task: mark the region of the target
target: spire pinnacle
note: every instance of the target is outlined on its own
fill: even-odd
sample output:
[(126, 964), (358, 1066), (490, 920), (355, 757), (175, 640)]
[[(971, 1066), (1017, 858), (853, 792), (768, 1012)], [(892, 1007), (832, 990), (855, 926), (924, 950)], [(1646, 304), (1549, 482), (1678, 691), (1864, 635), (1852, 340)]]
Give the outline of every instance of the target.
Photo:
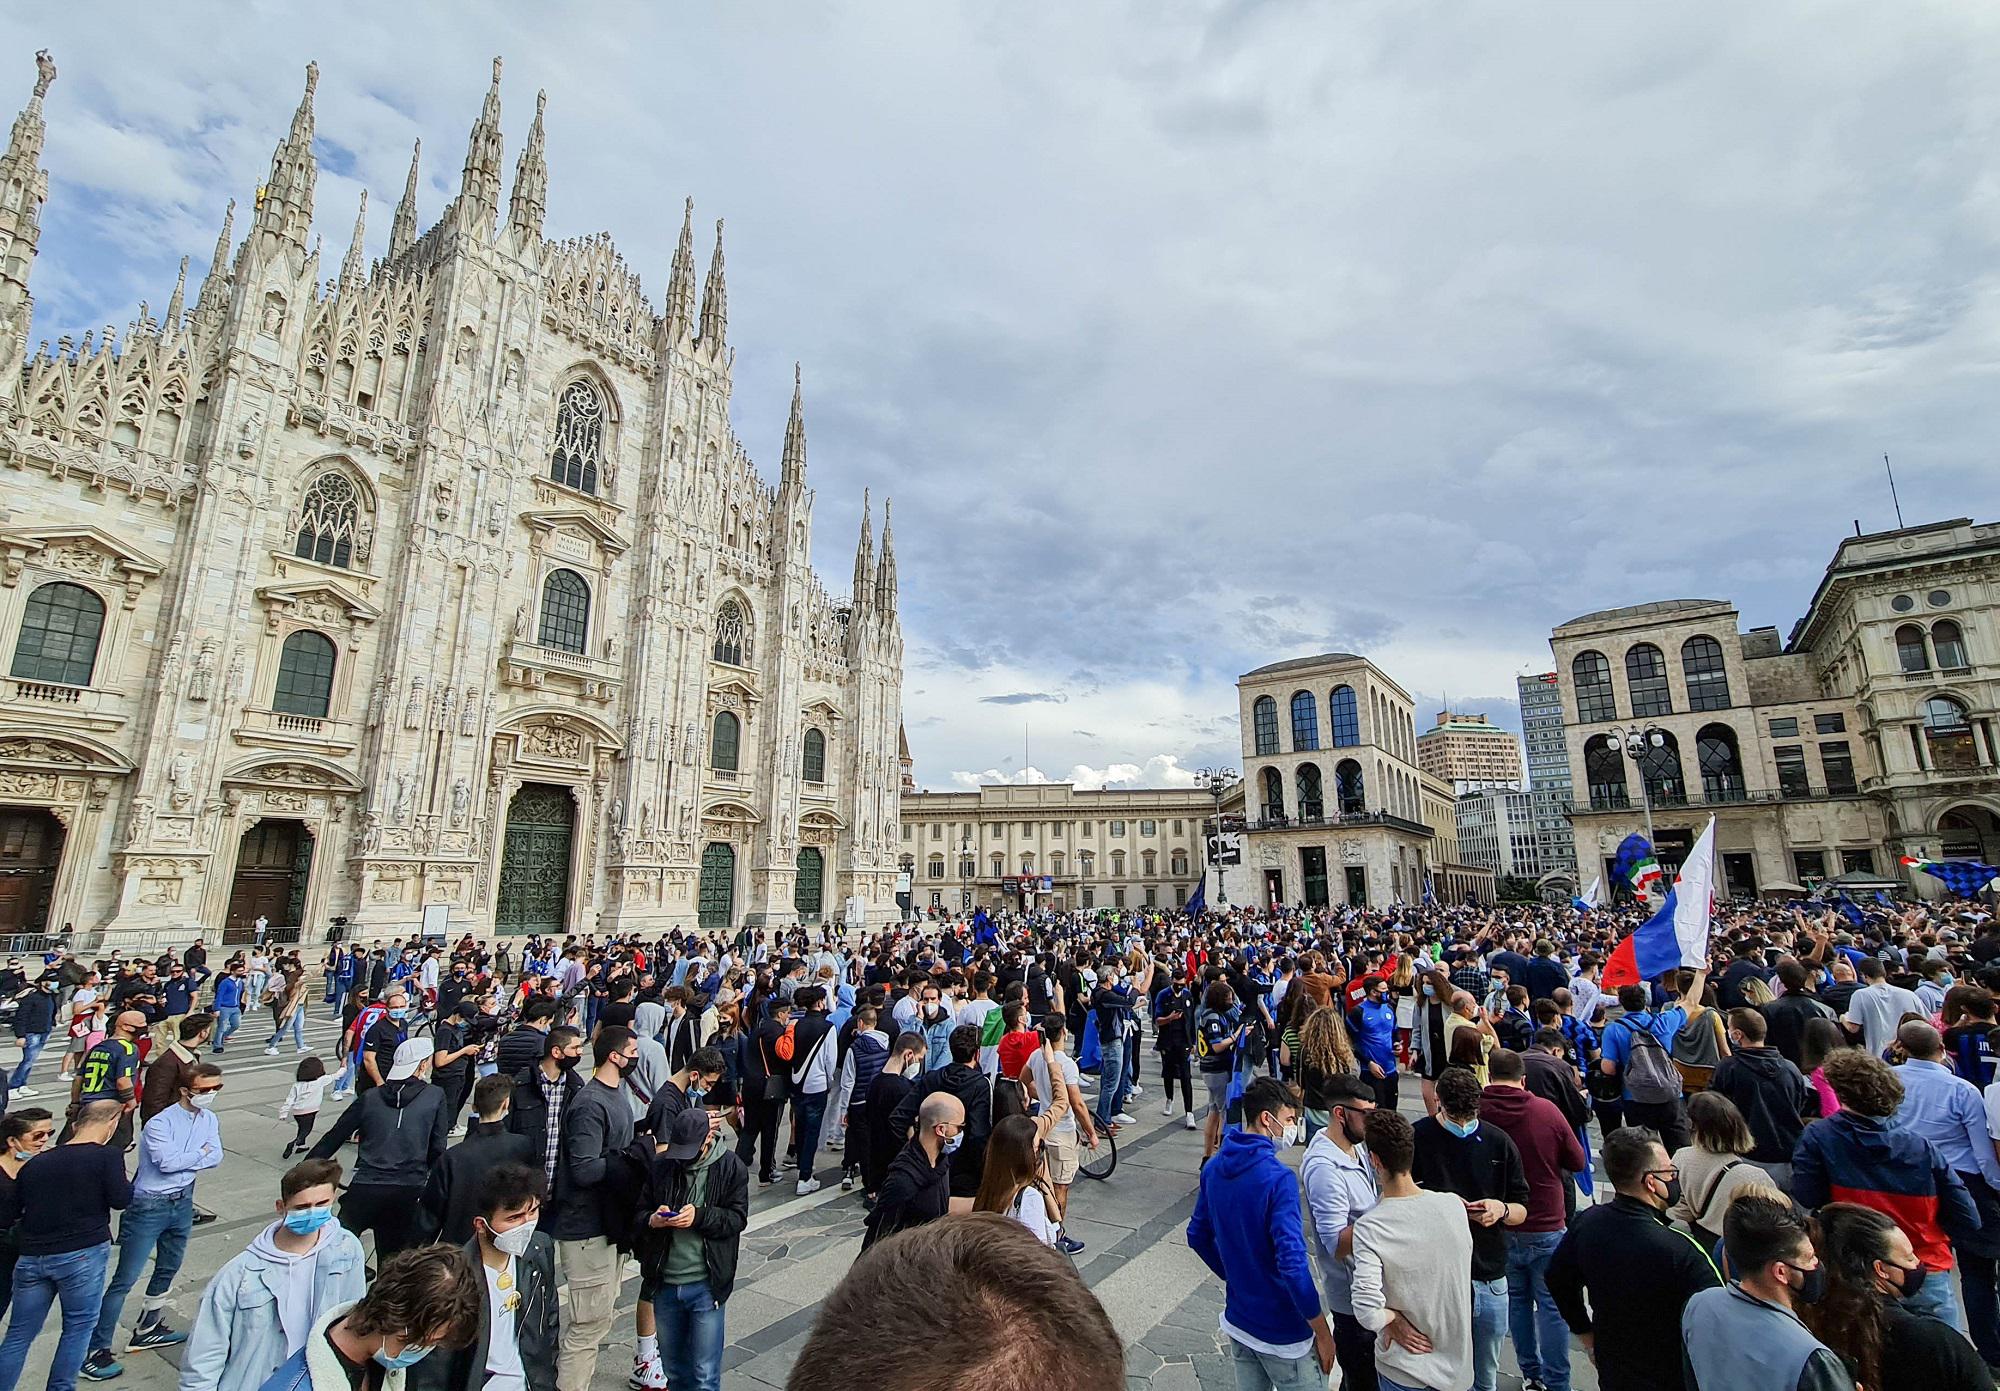
[(500, 86), (502, 59), (494, 57), (491, 82), (479, 117), (472, 128), (462, 175), (459, 203), (460, 215), (484, 230), (489, 230), (497, 213), (502, 176), (503, 139), (500, 128)]
[(176, 283), (168, 304), (163, 325), (163, 331), (170, 334), (178, 330), (183, 316), (189, 258), (184, 255), (181, 259)]
[(716, 240), (704, 287), (699, 339), (702, 343), (719, 350), (726, 341), (727, 317), (726, 287), (724, 275), (723, 220), (718, 219), (716, 226)]
[(199, 291), (195, 309), (196, 323), (205, 327), (219, 321), (226, 308), (232, 277), (229, 261), (229, 254), (233, 244), (233, 220), (235, 203), (232, 199), (226, 207), (224, 220), (217, 240), (210, 267)]
[(418, 189), (421, 143), (419, 139), (414, 142), (412, 157), (403, 194), (395, 209), (389, 241), (389, 256), (392, 261), (411, 248), (417, 239), (417, 217), (416, 202)]
[(695, 290), (692, 231), (693, 201), (691, 196), (686, 199), (682, 229), (672, 264), (667, 294), (667, 316), (670, 322), (683, 326), (692, 325), (695, 319)]
[(861, 530), (854, 568), (853, 605), (857, 611), (871, 607), (873, 594), (872, 573), (875, 567), (873, 547), (871, 516), (872, 507), (868, 490), (864, 487), (864, 504)]
[(528, 139), (518, 160), (509, 209), (509, 227), (519, 238), (540, 240), (546, 211), (548, 175), (545, 152), (544, 115), (547, 99), (545, 90), (538, 92), (535, 114)]
[(294, 113), (288, 136), (275, 149), (270, 174), (257, 200), (257, 226), (293, 242), (302, 249), (311, 224), (317, 167), (311, 150), (314, 137), (314, 95), (318, 74), (316, 62), (307, 64), (305, 91)]
[(806, 465), (806, 444), (802, 403), (802, 374), (799, 365), (795, 362), (795, 388), (784, 440), (781, 473), (786, 482), (802, 481)]
[(35, 173), (41, 156), (46, 130), (42, 112), (43, 99), (56, 76), (56, 67), (47, 49), (36, 52), (37, 77), (28, 101), (15, 120), (6, 152), (0, 156), (0, 169), (10, 170), (25, 178)]
[(883, 612), (893, 614), (896, 608), (897, 592), (897, 575), (894, 555), (892, 527), (890, 516), (892, 500), (885, 498), (881, 556), (875, 579), (876, 605)]
[(365, 228), (368, 197), (365, 187), (361, 193), (350, 246), (345, 256), (340, 274), (341, 289), (349, 289), (360, 284), (363, 277)]

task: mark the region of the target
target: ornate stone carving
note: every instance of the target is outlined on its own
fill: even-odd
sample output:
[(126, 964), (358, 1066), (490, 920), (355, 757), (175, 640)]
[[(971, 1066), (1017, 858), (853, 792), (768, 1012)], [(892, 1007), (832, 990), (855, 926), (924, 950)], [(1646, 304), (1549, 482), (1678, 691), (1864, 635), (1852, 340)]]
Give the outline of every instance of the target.
[(0, 739), (0, 759), (11, 759), (54, 764), (82, 765), (87, 761), (79, 752), (68, 746), (45, 739), (33, 738)]
[(53, 774), (26, 772), (0, 772), (0, 794), (24, 797), (53, 798), (57, 791), (57, 780)]
[(523, 752), (542, 758), (573, 762), (583, 761), (586, 740), (582, 733), (568, 726), (566, 722), (559, 717), (525, 726), (520, 736)]
[(209, 699), (216, 663), (216, 638), (204, 637), (189, 675), (187, 694), (189, 701), (204, 702)]

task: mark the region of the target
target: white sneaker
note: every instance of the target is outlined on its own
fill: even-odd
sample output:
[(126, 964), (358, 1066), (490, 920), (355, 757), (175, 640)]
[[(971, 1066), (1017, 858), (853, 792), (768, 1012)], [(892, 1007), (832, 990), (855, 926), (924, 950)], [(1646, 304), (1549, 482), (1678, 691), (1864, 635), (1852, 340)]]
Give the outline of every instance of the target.
[(821, 1185), (817, 1179), (800, 1180), (796, 1186), (796, 1193), (802, 1197), (818, 1191)]
[(1162, 1103), (1160, 1114), (1164, 1117), (1172, 1116), (1173, 1106), (1171, 1099)]
[(1195, 1116), (1191, 1112), (1185, 1115), (1183, 1129), (1191, 1131), (1199, 1129)]
[(60, 1072), (57, 1079), (59, 1081), (69, 1081), (73, 1080), (73, 1072), (65, 1070)]
[(826, 1147), (831, 1150), (836, 1151), (841, 1151), (844, 1147), (844, 1142), (841, 1137), (835, 1136), (826, 1141)]
[(449, 1133), (450, 1138), (462, 1137), (466, 1134), (467, 1128), (464, 1123), (459, 1123), (453, 1127)]
[(1124, 1112), (1120, 1112), (1115, 1114), (1112, 1119), (1114, 1124), (1125, 1126), (1136, 1124), (1135, 1118)]
[(281, 1050), (275, 1044), (267, 1047), (263, 1050), (264, 1056), (277, 1056)]
[(40, 1094), (36, 1089), (21, 1087), (12, 1089), (11, 1095), (16, 1098), (31, 1098)]
[(655, 1357), (650, 1359), (635, 1358), (634, 1368), (628, 1378), (628, 1387), (633, 1391), (666, 1391), (667, 1385), (661, 1358)]
[(1135, 1083), (1130, 1087), (1128, 1097), (1134, 1099), (1144, 1096), (1144, 1090), (1142, 1086)]

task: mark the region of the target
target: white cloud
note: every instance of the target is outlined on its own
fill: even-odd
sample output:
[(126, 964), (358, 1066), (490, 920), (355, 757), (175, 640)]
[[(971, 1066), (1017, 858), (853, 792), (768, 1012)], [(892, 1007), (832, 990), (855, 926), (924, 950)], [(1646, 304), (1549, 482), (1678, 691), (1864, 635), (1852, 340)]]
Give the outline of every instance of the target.
[(990, 768), (981, 772), (956, 771), (950, 775), (956, 788), (969, 790), (985, 785), (1030, 785), (1066, 782), (1073, 784), (1080, 790), (1098, 790), (1106, 788), (1183, 788), (1196, 786), (1196, 773), (1181, 766), (1177, 755), (1156, 754), (1142, 764), (1116, 763), (1099, 768), (1078, 763), (1062, 778), (1052, 778), (1033, 765), (1010, 773)]

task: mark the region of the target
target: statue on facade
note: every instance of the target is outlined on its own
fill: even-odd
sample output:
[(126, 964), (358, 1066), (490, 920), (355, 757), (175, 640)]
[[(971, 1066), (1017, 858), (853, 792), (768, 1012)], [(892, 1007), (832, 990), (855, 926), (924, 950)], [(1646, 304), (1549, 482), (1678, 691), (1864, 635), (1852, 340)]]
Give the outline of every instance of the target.
[(400, 823), (406, 819), (410, 810), (411, 798), (411, 780), (406, 773), (399, 771), (392, 776), (392, 821)]
[(193, 799), (193, 757), (184, 750), (175, 754), (169, 766), (170, 804), (175, 811), (184, 811)]
[(205, 638), (196, 657), (190, 674), (187, 693), (190, 701), (203, 702), (209, 699), (216, 661), (215, 652), (215, 639)]
[(450, 793), (451, 823), (454, 827), (463, 827), (468, 813), (470, 801), (470, 789), (466, 779), (461, 777), (454, 782)]

